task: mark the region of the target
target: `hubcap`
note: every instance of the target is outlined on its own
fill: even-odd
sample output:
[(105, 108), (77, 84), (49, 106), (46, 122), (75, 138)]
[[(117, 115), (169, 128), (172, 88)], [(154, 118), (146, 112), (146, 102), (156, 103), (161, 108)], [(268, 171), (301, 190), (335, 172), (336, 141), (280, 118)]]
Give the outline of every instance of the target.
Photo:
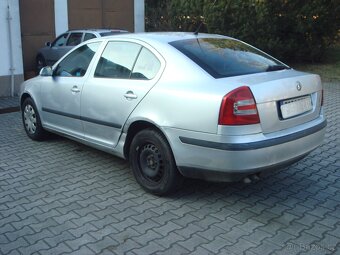
[(27, 104), (24, 109), (24, 117), (25, 129), (26, 129), (28, 133), (33, 134), (36, 132), (36, 122), (37, 122), (36, 118), (36, 114), (33, 107), (29, 104)]
[(155, 145), (151, 144), (145, 144), (140, 151), (139, 157), (139, 161), (142, 175), (147, 179), (154, 182), (159, 182), (163, 176), (164, 170), (163, 158), (159, 150)]

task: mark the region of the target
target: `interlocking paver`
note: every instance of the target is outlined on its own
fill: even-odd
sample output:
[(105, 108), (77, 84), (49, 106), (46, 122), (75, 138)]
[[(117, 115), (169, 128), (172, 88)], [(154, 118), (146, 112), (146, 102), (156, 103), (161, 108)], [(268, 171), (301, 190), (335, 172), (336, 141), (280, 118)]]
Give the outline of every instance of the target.
[(206, 230), (197, 232), (198, 235), (207, 239), (210, 241), (214, 241), (217, 236), (224, 233), (225, 231), (224, 229), (217, 227), (213, 225), (212, 225), (207, 229)]
[(31, 245), (25, 247), (19, 248), (20, 253), (23, 254), (32, 254), (37, 251), (43, 250), (50, 249), (50, 246), (47, 245), (45, 241), (46, 240), (39, 240), (39, 241)]
[[(35, 142), (26, 137), (18, 112), (0, 114), (0, 254), (133, 254), (247, 254), (251, 255), (274, 254), (339, 254), (340, 244), (340, 219), (339, 215), (340, 189), (340, 84), (325, 84), (325, 110), (328, 120), (327, 132), (324, 143), (303, 160), (281, 171), (270, 173), (258, 182), (250, 184), (236, 183), (210, 183), (197, 180), (186, 180), (185, 185), (175, 194), (169, 197), (158, 197), (145, 193), (134, 180), (128, 165), (125, 161), (61, 137), (54, 136), (45, 142)], [(319, 253), (311, 248), (318, 248)], [(2, 98), (0, 104), (4, 105)]]
[(111, 237), (110, 236), (106, 236), (101, 239), (91, 243), (87, 244), (86, 246), (95, 252), (95, 254), (100, 254), (102, 251), (107, 250), (109, 251), (118, 245), (118, 242)]
[(163, 250), (163, 247), (154, 242), (151, 242), (147, 244), (140, 248), (132, 250), (133, 253), (143, 255), (146, 254), (154, 254), (159, 251)]
[(196, 248), (193, 252), (189, 253), (189, 255), (209, 255), (213, 253), (209, 251), (204, 248), (203, 248), (200, 246)]
[(7, 254), (12, 251), (19, 248), (28, 246), (29, 245), (26, 240), (22, 237), (20, 237), (14, 241), (11, 241), (7, 243), (2, 244), (0, 247), (0, 253), (5, 254)]
[(193, 234), (203, 231), (203, 230), (205, 230), (200, 227), (191, 223), (181, 229), (173, 231), (176, 233), (182, 236), (186, 239), (190, 238)]
[[(73, 251), (69, 253), (65, 253), (65, 254), (80, 255), (92, 255), (94, 254), (93, 250), (92, 250), (85, 246), (82, 246), (80, 249), (76, 250), (71, 250)], [(46, 251), (45, 253), (41, 253), (44, 254), (49, 255)]]
[(219, 251), (224, 247), (228, 245), (232, 245), (233, 244), (229, 241), (218, 236), (217, 237), (212, 240), (213, 241), (207, 242), (209, 243), (202, 244), (202, 248), (203, 247), (211, 252), (215, 254), (222, 254)]
[[(279, 245), (272, 243), (271, 243), (267, 241), (263, 241), (260, 245), (255, 247), (251, 249), (251, 251), (262, 255), (273, 254), (273, 251), (277, 250), (281, 248)], [(232, 246), (230, 249), (232, 250)]]
[(137, 248), (141, 248), (142, 246), (138, 243), (130, 239), (128, 239), (118, 245), (110, 248), (110, 251), (114, 253), (115, 254), (119, 255), (121, 254), (125, 254), (130, 251)]
[(95, 226), (90, 223), (88, 223), (80, 227), (79, 226), (74, 228), (72, 228), (68, 230), (73, 236), (77, 237), (77, 238), (82, 236), (83, 235), (92, 231), (94, 231), (98, 230), (96, 226)]
[(178, 244), (187, 249), (191, 251), (194, 251), (197, 246), (202, 245), (210, 242), (206, 239), (196, 234), (193, 234), (190, 238), (185, 240), (186, 241), (179, 241)]
[(223, 249), (229, 250), (234, 253), (237, 254), (242, 254), (246, 252), (244, 251), (250, 250), (255, 247), (258, 246), (252, 242), (246, 240), (242, 238), (240, 238), (237, 242), (232, 244), (233, 245), (229, 245), (224, 248), (222, 248), (221, 253), (223, 253)]

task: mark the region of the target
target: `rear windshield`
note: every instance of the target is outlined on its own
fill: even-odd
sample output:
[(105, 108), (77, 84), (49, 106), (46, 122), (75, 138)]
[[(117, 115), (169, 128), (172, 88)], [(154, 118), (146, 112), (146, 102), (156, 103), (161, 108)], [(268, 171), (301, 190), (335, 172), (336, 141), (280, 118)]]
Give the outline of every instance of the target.
[(234, 76), (257, 73), (271, 71), (275, 71), (290, 68), (266, 54), (244, 43), (234, 39), (218, 38), (199, 38), (193, 39), (180, 40), (169, 43), (192, 60), (215, 78), (220, 78)]

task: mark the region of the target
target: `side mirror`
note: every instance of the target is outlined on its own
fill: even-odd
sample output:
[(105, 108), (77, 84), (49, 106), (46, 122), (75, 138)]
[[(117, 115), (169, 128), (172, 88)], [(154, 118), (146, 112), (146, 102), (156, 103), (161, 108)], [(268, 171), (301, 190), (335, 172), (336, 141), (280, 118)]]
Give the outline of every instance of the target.
[(50, 47), (51, 47), (51, 42), (47, 42), (46, 41), (45, 46)]
[(43, 67), (40, 71), (39, 75), (42, 76), (51, 76), (53, 75), (53, 71), (51, 67), (49, 66), (45, 66), (47, 67)]

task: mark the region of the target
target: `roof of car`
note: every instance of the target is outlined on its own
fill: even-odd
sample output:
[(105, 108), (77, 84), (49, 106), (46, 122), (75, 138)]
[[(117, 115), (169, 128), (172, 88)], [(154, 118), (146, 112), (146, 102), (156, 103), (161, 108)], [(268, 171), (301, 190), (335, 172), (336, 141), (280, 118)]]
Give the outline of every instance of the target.
[(215, 34), (200, 33), (196, 35), (192, 32), (146, 32), (144, 33), (133, 33), (117, 35), (113, 36), (114, 37), (109, 36), (104, 39), (107, 39), (121, 37), (134, 39), (149, 40), (162, 41), (160, 42), (168, 43), (173, 41), (189, 39), (204, 38), (226, 38), (226, 36)]
[(98, 32), (98, 33), (105, 32), (128, 32), (128, 31), (123, 29), (117, 28), (111, 28), (113, 29), (107, 28), (100, 28), (96, 29), (71, 29), (66, 32), (70, 32)]

